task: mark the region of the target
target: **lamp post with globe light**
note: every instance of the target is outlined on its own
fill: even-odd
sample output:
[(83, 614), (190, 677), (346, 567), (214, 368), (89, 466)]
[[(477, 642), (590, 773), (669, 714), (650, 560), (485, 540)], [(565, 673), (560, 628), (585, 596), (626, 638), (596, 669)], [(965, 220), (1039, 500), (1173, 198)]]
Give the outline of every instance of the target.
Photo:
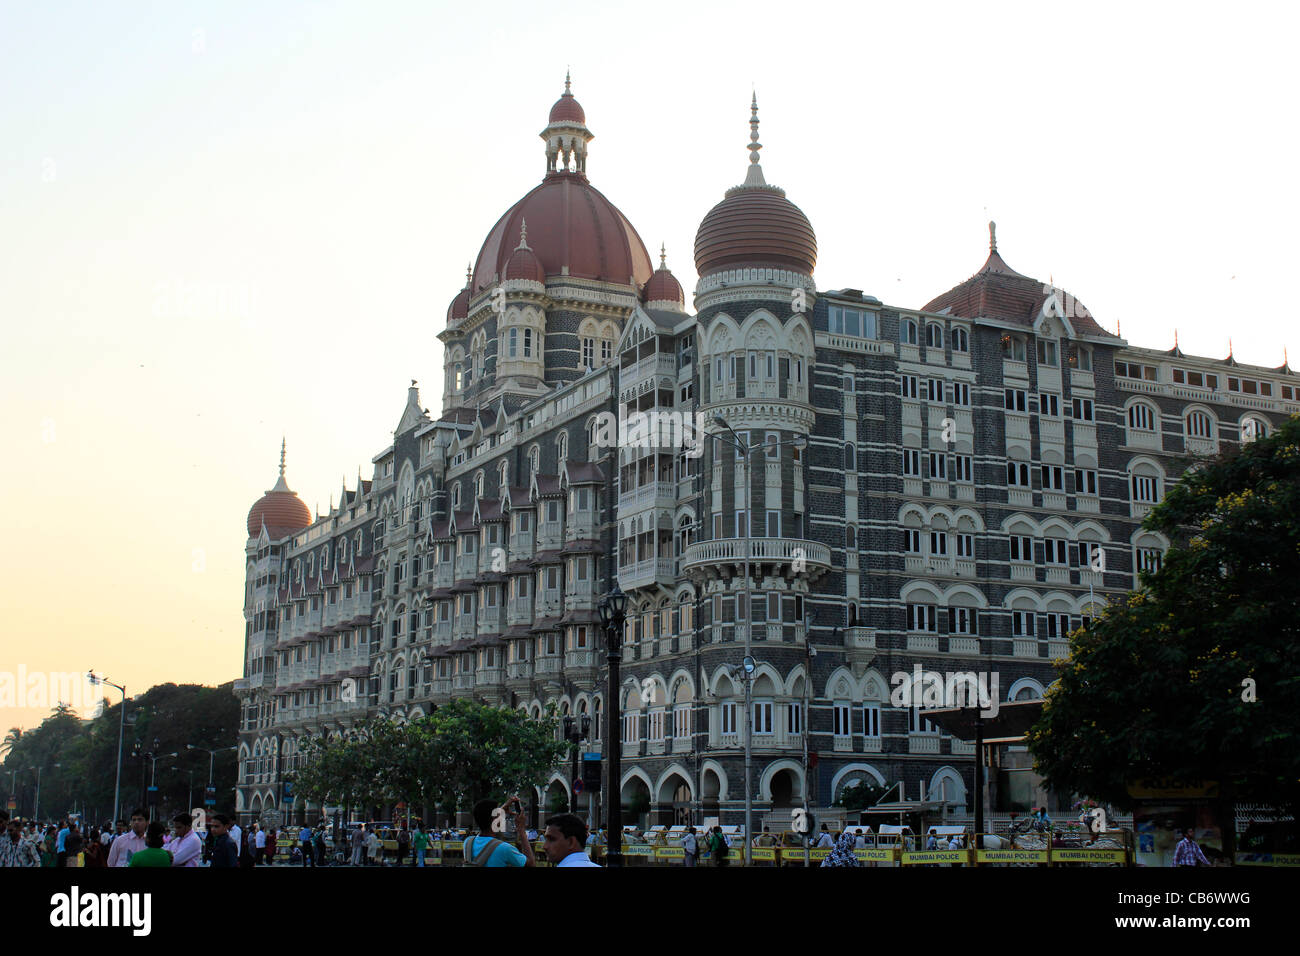
[(713, 415), (713, 423), (730, 433), (730, 437), (715, 432), (714, 437), (735, 447), (739, 454), (742, 469), (741, 484), (745, 491), (743, 507), (737, 506), (737, 513), (744, 516), (743, 614), (737, 614), (737, 627), (743, 620), (744, 634), (744, 655), (742, 664), (744, 687), (745, 732), (744, 741), (744, 764), (745, 822), (744, 857), (746, 867), (752, 864), (752, 737), (753, 719), (751, 695), (754, 666), (751, 643), (753, 610), (751, 587), (750, 562), (752, 551), (753, 510), (751, 504), (752, 490), (750, 486), (751, 456), (758, 451), (770, 451), (789, 446), (802, 449), (807, 446), (807, 437), (798, 435), (791, 439), (753, 444), (741, 438), (721, 413)]
[(118, 820), (120, 805), (120, 788), (123, 752), (125, 717), (125, 687), (114, 683), (94, 674), (93, 669), (87, 672), (87, 680), (93, 685), (105, 684), (120, 690), (122, 695), (119, 734), (119, 743), (114, 798), (113, 821)]
[(598, 612), (606, 633), (607, 673), (605, 742), (609, 752), (606, 756), (607, 772), (606, 801), (608, 806), (606, 862), (609, 867), (621, 867), (623, 863), (621, 849), (622, 823), (620, 782), (621, 770), (621, 709), (619, 695), (622, 638), (628, 598), (615, 581), (614, 587), (599, 604)]

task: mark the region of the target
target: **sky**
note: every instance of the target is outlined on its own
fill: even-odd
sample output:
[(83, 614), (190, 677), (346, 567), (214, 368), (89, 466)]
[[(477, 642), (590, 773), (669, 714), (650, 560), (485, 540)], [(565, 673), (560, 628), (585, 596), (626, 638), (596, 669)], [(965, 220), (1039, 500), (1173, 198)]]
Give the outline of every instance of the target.
[[(241, 675), (244, 524), (249, 507), (276, 479), (281, 436), (287, 437), (289, 486), (320, 510), (390, 442), (413, 377), (434, 414), (441, 410), (442, 354), (435, 333), (490, 227), (546, 170), (541, 132), (568, 68), (594, 134), (587, 172), (691, 292), (693, 235), (703, 215), (746, 175), (750, 93), (759, 95), (763, 171), (808, 215), (818, 235), (817, 287), (858, 287), (892, 305), (917, 308), (978, 270), (987, 255), (987, 220), (997, 220), (999, 251), (1015, 270), (1062, 286), (1133, 344), (1202, 353), (1273, 367), (1299, 342), (1294, 301), (1276, 296), (1300, 256), (1295, 109), (1297, 8), (1280, 4), (745, 3), (551, 4), (86, 2), (0, 3), (0, 418), (4, 518), (0, 528), (0, 673), (99, 672), (136, 694), (161, 681), (220, 683)], [(0, 701), (0, 729), (37, 724), (48, 708)]]

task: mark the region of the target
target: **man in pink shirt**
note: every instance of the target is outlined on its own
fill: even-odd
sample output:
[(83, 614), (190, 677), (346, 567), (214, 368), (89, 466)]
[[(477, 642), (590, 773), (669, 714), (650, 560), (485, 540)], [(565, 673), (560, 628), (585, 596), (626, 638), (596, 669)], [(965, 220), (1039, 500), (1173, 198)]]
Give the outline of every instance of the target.
[(138, 808), (132, 811), (130, 818), (130, 830), (116, 837), (110, 847), (107, 864), (108, 867), (128, 867), (132, 853), (146, 849), (145, 837), (148, 821), (145, 811)]
[(192, 829), (193, 818), (190, 814), (182, 812), (173, 817), (174, 838), (166, 847), (173, 857), (172, 867), (198, 867), (202, 857), (203, 847), (201, 839)]

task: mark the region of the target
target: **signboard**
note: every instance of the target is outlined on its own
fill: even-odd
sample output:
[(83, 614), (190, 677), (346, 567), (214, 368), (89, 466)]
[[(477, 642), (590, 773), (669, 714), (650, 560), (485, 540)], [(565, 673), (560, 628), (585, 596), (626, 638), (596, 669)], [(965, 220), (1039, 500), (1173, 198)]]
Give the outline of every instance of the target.
[(656, 848), (654, 855), (656, 859), (671, 860), (680, 860), (684, 859), (684, 851), (679, 847), (669, 847), (667, 848)]
[(585, 761), (595, 761), (599, 762), (601, 759), (601, 752), (584, 752), (581, 758)]
[(1264, 853), (1236, 853), (1236, 865), (1261, 866), (1300, 867), (1300, 854)]
[(1051, 852), (1051, 858), (1053, 862), (1077, 862), (1098, 863), (1105, 862), (1122, 863), (1126, 862), (1126, 852), (1122, 849), (1054, 848)]
[(625, 845), (620, 849), (624, 856), (644, 856), (649, 857), (654, 855), (654, 848), (648, 845)]
[(854, 854), (857, 859), (864, 862), (884, 862), (893, 863), (897, 862), (900, 851), (896, 848), (861, 848), (854, 850)]
[(976, 851), (976, 863), (1039, 863), (1046, 864), (1048, 860), (1048, 852), (1045, 848), (1040, 850), (1026, 849), (999, 849), (995, 850), (981, 849)]
[(966, 850), (935, 850), (933, 851), (925, 851), (903, 852), (901, 861), (903, 865), (944, 864), (970, 864), (970, 852)]
[(773, 847), (755, 847), (750, 850), (752, 861), (776, 862), (777, 856), (777, 850)]
[(572, 780), (572, 789), (575, 796), (580, 795), (584, 789), (583, 779), (579, 777)]
[(14, 812), (17, 808), (17, 802), (15, 797), (12, 796), (8, 798), (7, 805), (7, 809)]

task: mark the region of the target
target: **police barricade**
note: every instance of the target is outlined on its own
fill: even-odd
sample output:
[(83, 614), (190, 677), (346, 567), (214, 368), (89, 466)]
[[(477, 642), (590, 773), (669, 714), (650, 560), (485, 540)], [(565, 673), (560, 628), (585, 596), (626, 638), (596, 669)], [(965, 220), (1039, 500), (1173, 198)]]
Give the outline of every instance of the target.
[(1082, 847), (1052, 847), (1050, 851), (1049, 865), (1072, 863), (1132, 865), (1130, 850), (1124, 848), (1106, 849)]
[(903, 851), (901, 857), (901, 864), (905, 866), (928, 865), (956, 865), (969, 866), (972, 862), (972, 851), (968, 849), (935, 849), (937, 850)]
[(1300, 867), (1300, 854), (1286, 853), (1239, 853), (1235, 855), (1236, 865), (1251, 866)]
[(976, 865), (984, 864), (1021, 865), (1041, 864), (1045, 865), (1049, 863), (1049, 854), (1047, 849), (1028, 849), (1001, 848), (997, 849), (976, 849)]

